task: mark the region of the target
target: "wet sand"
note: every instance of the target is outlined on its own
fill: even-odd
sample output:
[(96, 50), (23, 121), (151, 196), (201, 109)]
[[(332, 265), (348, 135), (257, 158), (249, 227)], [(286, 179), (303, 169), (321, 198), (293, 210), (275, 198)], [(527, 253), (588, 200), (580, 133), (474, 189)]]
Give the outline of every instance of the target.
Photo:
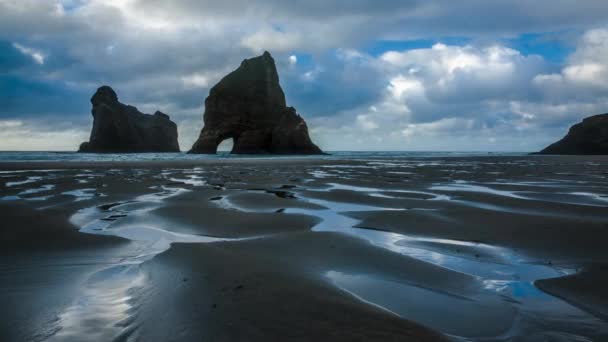
[(604, 289), (608, 281), (608, 248), (608, 158), (602, 157), (491, 157), (345, 160), (302, 158), (125, 162), (9, 163), (0, 165), (0, 212), (2, 216), (0, 299), (3, 304), (0, 334), (14, 340), (79, 341), (85, 336), (99, 340), (179, 341), (186, 340), (236, 341), (263, 340), (472, 340), (476, 341), (597, 340), (608, 338), (608, 301)]

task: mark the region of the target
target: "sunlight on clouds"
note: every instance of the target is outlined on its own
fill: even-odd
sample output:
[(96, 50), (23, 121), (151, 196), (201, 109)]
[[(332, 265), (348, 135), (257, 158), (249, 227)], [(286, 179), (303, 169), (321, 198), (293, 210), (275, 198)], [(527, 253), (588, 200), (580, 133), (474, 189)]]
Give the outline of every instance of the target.
[(210, 85), (210, 81), (208, 76), (202, 74), (197, 73), (187, 76), (183, 76), (181, 79), (185, 86), (189, 87), (200, 88), (204, 88), (209, 86)]
[(398, 75), (390, 80), (390, 83), (387, 87), (388, 91), (392, 94), (393, 97), (397, 99), (406, 97), (409, 95), (420, 95), (424, 91), (424, 87), (420, 81), (413, 79), (400, 75)]
[(58, 130), (50, 126), (43, 124), (37, 124), (26, 122), (19, 120), (0, 120), (0, 140), (2, 143), (0, 147), (2, 150), (23, 151), (72, 151), (77, 149), (80, 143), (88, 139), (88, 132), (75, 128)]

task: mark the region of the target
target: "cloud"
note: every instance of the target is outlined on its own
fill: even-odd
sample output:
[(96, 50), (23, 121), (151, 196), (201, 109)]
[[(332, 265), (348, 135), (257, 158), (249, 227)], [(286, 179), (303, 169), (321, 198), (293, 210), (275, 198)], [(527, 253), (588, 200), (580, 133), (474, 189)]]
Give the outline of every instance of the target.
[[(529, 32), (547, 32), (568, 29), (578, 29), (605, 24), (605, 14), (608, 10), (608, 4), (602, 1), (590, 0), (580, 0), (574, 5), (569, 0), (540, 0), (536, 1), (518, 0), (470, 0), (463, 2), (444, 0), (425, 1), (421, 0), (336, 0), (332, 1), (318, 0), (294, 1), (268, 0), (264, 1), (228, 0), (219, 2), (211, 1), (179, 0), (168, 2), (160, 0), (138, 0), (133, 6), (147, 15), (167, 19), (178, 18), (182, 22), (199, 22), (213, 17), (216, 21), (246, 22), (251, 31), (256, 31), (267, 24), (299, 32), (303, 35), (310, 33), (336, 47), (356, 47), (343, 45), (345, 41), (353, 41), (373, 37), (410, 39), (423, 37), (452, 36), (463, 36), (516, 35)], [(320, 44), (311, 40), (305, 44)]]
[[(369, 149), (478, 149), (482, 146), (500, 150), (535, 150), (563, 135), (568, 126), (588, 115), (606, 111), (608, 92), (602, 89), (606, 77), (602, 73), (608, 62), (604, 49), (606, 42), (602, 31), (592, 30), (583, 34), (577, 48), (559, 74), (546, 73), (554, 67), (539, 55), (525, 55), (514, 49), (496, 43), (488, 45), (447, 45), (438, 43), (429, 48), (387, 52), (376, 58), (369, 56), (357, 59), (382, 74), (378, 78), (386, 82), (382, 93), (375, 101), (343, 111), (330, 120), (326, 117), (315, 119), (315, 123), (326, 125), (315, 132), (319, 135), (334, 134), (352, 139), (351, 146)], [(583, 97), (578, 94), (588, 87), (596, 87), (594, 97)], [(561, 97), (557, 96), (541, 82), (551, 83), (553, 87), (560, 87)], [(363, 55), (355, 51), (350, 51), (351, 56)], [(584, 71), (592, 63), (597, 66)]]
[[(91, 121), (89, 98), (100, 84), (108, 84), (115, 88), (122, 102), (135, 105), (145, 112), (160, 110), (169, 113), (179, 126), (181, 147), (188, 149), (202, 127), (203, 102), (210, 88), (224, 75), (237, 67), (243, 59), (269, 49), (275, 58), (287, 99), (307, 120), (314, 137), (327, 149), (366, 149), (495, 148), (533, 150), (563, 134), (568, 125), (588, 114), (606, 111), (608, 86), (605, 15), (608, 11), (608, 2), (588, 0), (572, 1), (474, 0), (464, 2), (408, 0), (265, 1), (133, 0), (0, 0), (0, 120), (20, 121), (32, 134), (56, 131), (65, 133), (54, 138), (73, 142), (71, 130), (79, 130), (87, 136)], [(580, 37), (565, 61), (548, 61), (550, 56), (530, 54), (508, 43), (530, 31), (559, 38)], [(391, 46), (386, 40), (414, 40), (436, 43), (410, 47)], [(64, 121), (75, 123), (66, 129)]]
[(574, 96), (579, 97), (583, 96), (587, 97), (591, 96), (595, 97), (601, 94), (605, 95), (608, 91), (608, 29), (602, 28), (586, 31), (579, 41), (575, 52), (569, 57), (568, 62), (559, 73), (545, 74), (538, 75), (534, 81), (539, 88), (546, 90), (546, 95), (554, 99), (558, 97), (571, 99)]
[(367, 131), (371, 131), (376, 129), (379, 127), (377, 123), (368, 115), (362, 114), (358, 115), (357, 114), (356, 120), (357, 124), (362, 130)]
[(392, 79), (393, 94), (403, 97), (413, 92), (419, 93), (423, 91), (427, 100), (437, 104), (447, 103), (451, 104), (475, 101), (483, 101), (502, 100), (529, 96), (529, 81), (539, 72), (546, 68), (543, 58), (539, 56), (524, 56), (516, 50), (499, 45), (491, 45), (486, 47), (464, 46), (447, 46), (443, 44), (436, 44), (429, 49), (419, 49), (402, 52), (387, 52), (379, 58), (388, 65), (392, 72), (400, 74)]
[(41, 52), (31, 48), (29, 48), (17, 43), (13, 43), (13, 46), (19, 51), (23, 54), (28, 56), (32, 58), (35, 62), (41, 65), (44, 64), (45, 58), (45, 57)]
[(303, 38), (299, 33), (293, 32), (284, 32), (272, 29), (264, 29), (242, 38), (241, 45), (249, 49), (253, 52), (259, 54), (266, 50), (283, 52), (288, 51), (292, 51), (302, 45)]
[(290, 65), (294, 65), (297, 64), (297, 56), (295, 55), (291, 55), (288, 60)]
[(18, 120), (0, 120), (0, 140), (2, 143), (2, 149), (12, 151), (49, 151), (76, 150), (80, 143), (88, 139), (88, 134), (78, 127), (64, 127), (60, 128), (48, 125), (42, 122), (26, 122)]

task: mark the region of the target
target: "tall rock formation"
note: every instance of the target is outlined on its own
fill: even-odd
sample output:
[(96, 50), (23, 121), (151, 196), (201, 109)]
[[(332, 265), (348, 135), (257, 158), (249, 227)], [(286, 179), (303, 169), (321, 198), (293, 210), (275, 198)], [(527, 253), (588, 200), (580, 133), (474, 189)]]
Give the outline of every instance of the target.
[(261, 56), (244, 60), (238, 68), (226, 76), (210, 90), (210, 94), (205, 101), (204, 127), (189, 153), (216, 153), (218, 145), (225, 139), (232, 138), (234, 142), (232, 153), (243, 154), (322, 154), (322, 152), (310, 139), (306, 123), (293, 107), (287, 107), (284, 94), (279, 83), (279, 79), (274, 60), (267, 51)]
[(152, 115), (140, 113), (136, 107), (120, 103), (114, 90), (108, 86), (101, 86), (91, 99), (93, 107), (92, 112), (94, 120), (89, 141), (80, 145), (79, 152), (110, 153), (155, 152), (179, 152), (177, 126), (167, 115), (159, 111)]
[(557, 142), (552, 144), (538, 153), (541, 154), (557, 154), (580, 155), (604, 155), (608, 154), (608, 114), (600, 114), (585, 118), (583, 121), (571, 127), (568, 133), (564, 138)]

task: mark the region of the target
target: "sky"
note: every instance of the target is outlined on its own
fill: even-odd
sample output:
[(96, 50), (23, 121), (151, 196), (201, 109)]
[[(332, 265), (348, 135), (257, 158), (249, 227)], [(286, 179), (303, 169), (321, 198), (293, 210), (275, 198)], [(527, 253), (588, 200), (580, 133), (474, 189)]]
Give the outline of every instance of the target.
[(313, 140), (324, 150), (489, 151), (535, 151), (562, 137), (573, 124), (590, 115), (608, 112), (608, 1), (594, 0), (303, 0), (221, 0), (0, 0), (0, 150), (74, 150), (88, 138), (92, 122), (90, 98), (100, 85), (112, 85), (123, 103), (134, 105), (145, 113), (167, 112), (178, 125), (180, 148), (188, 151), (201, 130), (204, 101), (211, 87), (244, 60), (268, 50), (274, 56), (288, 104), (295, 107), (307, 122)]

